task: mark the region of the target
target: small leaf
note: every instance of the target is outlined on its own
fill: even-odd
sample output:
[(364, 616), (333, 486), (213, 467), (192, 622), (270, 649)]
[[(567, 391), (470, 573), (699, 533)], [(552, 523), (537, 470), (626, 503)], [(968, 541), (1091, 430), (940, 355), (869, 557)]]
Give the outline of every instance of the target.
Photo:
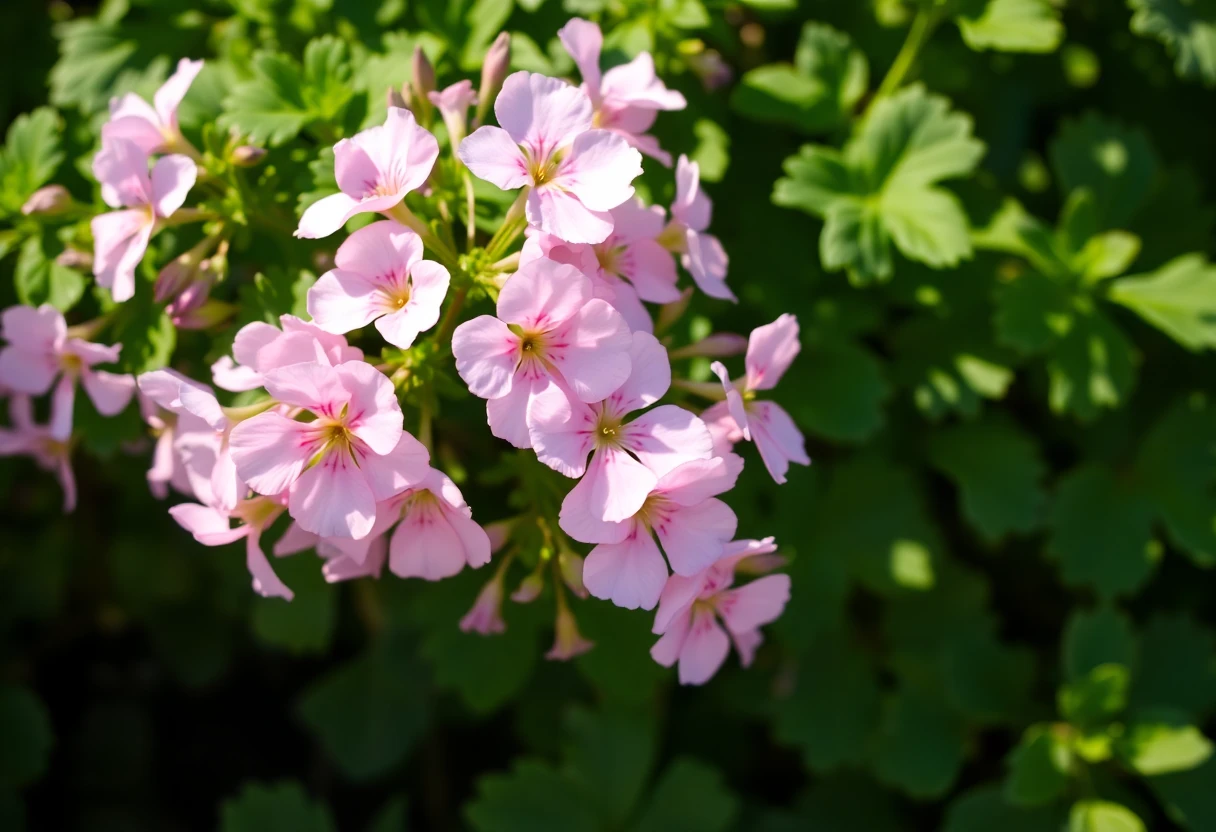
[(224, 113), (220, 118), (220, 127), (237, 129), (255, 144), (282, 145), (296, 137), (314, 117), (304, 96), (303, 72), (299, 64), (289, 56), (271, 52), (257, 52), (252, 59), (253, 78), (235, 86), (224, 102)]
[(790, 410), (799, 424), (812, 433), (840, 442), (860, 442), (874, 434), (884, 423), (883, 405), (890, 395), (890, 388), (884, 377), (883, 364), (868, 350), (849, 341), (833, 341), (816, 350), (804, 353), (792, 369), (791, 378), (795, 386), (791, 388)]
[(238, 797), (227, 799), (220, 807), (220, 832), (332, 832), (337, 829), (327, 808), (310, 800), (303, 787), (296, 781), (281, 781), (270, 785), (248, 782)]
[(1164, 711), (1139, 713), (1115, 744), (1116, 752), (1135, 771), (1145, 776), (1154, 776), (1189, 770), (1201, 765), (1212, 756), (1213, 745), (1196, 726), (1187, 724), (1185, 715)]
[(64, 129), (59, 115), (50, 107), (41, 107), (29, 113), (18, 116), (9, 127), (4, 145), (0, 152), (0, 215), (19, 216), (22, 205), (38, 188), (49, 182), (62, 162), (64, 155), (59, 141)]
[(1095, 668), (1104, 664), (1117, 664), (1132, 667), (1136, 651), (1136, 639), (1130, 619), (1113, 605), (1106, 604), (1091, 611), (1075, 611), (1066, 625), (1063, 638), (1062, 661), (1067, 680), (1076, 680), (1084, 677)]
[(964, 40), (970, 48), (980, 51), (987, 49), (1015, 52), (1052, 52), (1058, 47), (1064, 36), (1064, 29), (1059, 17), (1060, 13), (1049, 0), (967, 0), (962, 5), (957, 21)]
[(1216, 265), (1209, 264), (1203, 254), (1188, 254), (1174, 259), (1151, 274), (1122, 278), (1113, 282), (1109, 290), (1110, 299), (1129, 308), (1191, 351), (1216, 348)]
[(466, 816), (476, 832), (600, 832), (604, 828), (591, 806), (578, 791), (572, 788), (570, 782), (546, 763), (528, 759), (521, 759), (514, 762), (509, 773), (484, 775), (477, 782), (477, 794), (465, 809)]
[(1011, 806), (1003, 797), (1000, 790), (993, 786), (982, 786), (968, 791), (952, 802), (946, 812), (945, 822), (941, 832), (1043, 832), (1047, 830), (1058, 830), (1062, 823), (1062, 813), (1054, 807), (1027, 809)]
[(608, 711), (594, 712), (575, 708), (566, 717), (567, 740), (564, 746), (565, 765), (563, 771), (570, 780), (581, 787), (590, 804), (597, 807), (597, 815), (619, 826), (631, 815), (649, 778), (656, 754), (656, 738), (651, 724), (645, 719), (623, 712)]
[(677, 758), (664, 771), (641, 817), (632, 828), (637, 832), (724, 832), (732, 827), (739, 810), (739, 801), (725, 785), (719, 771), (693, 759)]
[(50, 717), (43, 703), (32, 693), (24, 688), (8, 685), (0, 685), (0, 735), (5, 738), (0, 744), (0, 789), (21, 787), (39, 780), (47, 769), (54, 740)]
[(1078, 188), (1087, 188), (1093, 193), (1102, 229), (1125, 228), (1143, 205), (1159, 163), (1146, 135), (1138, 130), (1129, 129), (1091, 113), (1075, 121), (1067, 121), (1048, 150), (1063, 194), (1070, 194)]
[(1095, 800), (1078, 802), (1071, 809), (1068, 822), (1067, 832), (1145, 832), (1145, 825), (1132, 811), (1118, 804)]
[(1115, 664), (1105, 664), (1093, 669), (1086, 676), (1065, 685), (1058, 693), (1058, 703), (1061, 714), (1070, 722), (1084, 730), (1101, 727), (1119, 715), (1126, 706), (1130, 675), (1126, 667)]
[(1154, 38), (1164, 44), (1167, 50), (1175, 59), (1175, 71), (1180, 77), (1200, 80), (1208, 86), (1216, 86), (1216, 7), (1209, 3), (1180, 0), (1128, 0), (1134, 12), (1131, 22), (1132, 31), (1140, 35)]
[(887, 702), (881, 728), (871, 758), (874, 774), (879, 780), (900, 788), (915, 797), (927, 798), (943, 795), (953, 784), (963, 763), (963, 725), (959, 717), (937, 698), (927, 696), (918, 692), (905, 690), (894, 695)]
[(1170, 708), (1187, 714), (1194, 722), (1201, 724), (1216, 702), (1216, 633), (1185, 616), (1176, 614), (1159, 615), (1148, 622), (1142, 633), (1142, 646), (1140, 663), (1131, 694), (1131, 700), (1135, 708)]
[(1060, 341), (1048, 361), (1049, 391), (1049, 404), (1053, 412), (1058, 414), (1073, 413), (1080, 421), (1092, 421), (1105, 409), (1120, 407), (1127, 399), (1134, 384), (1136, 359), (1132, 345), (1122, 331), (1101, 311), (1080, 311), (1067, 333)]
[(48, 303), (63, 312), (70, 310), (82, 298), (86, 285), (85, 278), (80, 272), (59, 265), (50, 252), (62, 248), (50, 233), (33, 234), (27, 238), (20, 251), (14, 273), (14, 282), (18, 297), (24, 305), (37, 306)]
[(336, 621), (338, 587), (327, 583), (311, 558), (278, 559), (274, 566), (281, 579), (294, 591), (295, 597), (289, 602), (279, 598), (255, 598), (251, 624), (255, 635), (262, 643), (298, 655), (325, 652), (331, 643)]
[(1045, 805), (1054, 801), (1063, 794), (1069, 783), (1072, 755), (1067, 743), (1059, 738), (1051, 725), (1042, 724), (1029, 727), (1007, 759), (1009, 774), (1004, 787), (1004, 795), (1011, 804), (1023, 807), (1032, 807)]

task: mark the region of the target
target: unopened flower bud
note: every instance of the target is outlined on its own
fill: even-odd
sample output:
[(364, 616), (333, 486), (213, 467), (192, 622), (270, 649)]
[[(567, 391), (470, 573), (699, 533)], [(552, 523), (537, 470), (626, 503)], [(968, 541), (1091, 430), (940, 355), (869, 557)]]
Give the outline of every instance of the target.
[(434, 69), (421, 46), (416, 45), (412, 59), (411, 99), (421, 112), (417, 114), (425, 121), (429, 120), (430, 108), (429, 93), (436, 90), (436, 78)]
[(403, 109), (407, 109), (408, 105), (401, 91), (395, 87), (389, 87), (386, 92), (386, 103), (388, 107), (394, 107)]
[(91, 253), (78, 249), (68, 247), (56, 257), (55, 262), (59, 265), (66, 268), (81, 270), (91, 270), (93, 265), (93, 257)]
[(693, 344), (669, 351), (669, 359), (674, 360), (693, 357), (707, 357), (716, 358), (729, 357), (746, 352), (748, 342), (745, 336), (732, 333), (717, 333), (708, 336)]
[(511, 595), (511, 599), (517, 603), (526, 604), (538, 598), (545, 586), (543, 563), (537, 569), (528, 575)]
[(505, 632), (506, 626), (501, 616), (501, 608), (503, 596), (503, 577), (501, 571), (483, 586), (472, 607), (459, 623), (460, 629), (465, 632), (476, 632), (482, 635), (489, 635)]
[(711, 49), (688, 57), (688, 63), (691, 70), (700, 80), (705, 89), (711, 92), (730, 83), (733, 77), (733, 72), (729, 65), (724, 61), (720, 53)]
[(491, 547), (491, 553), (497, 553), (507, 543), (511, 536), (512, 531), (517, 521), (517, 517), (512, 519), (496, 521), (486, 524), (484, 529), (490, 541)]
[(478, 93), (478, 107), (475, 120), (479, 125), (485, 121), (485, 116), (501, 88), (508, 73), (510, 61), (510, 35), (506, 32), (501, 32), (489, 48), (484, 59)]
[(546, 659), (564, 661), (569, 660), (587, 652), (594, 647), (594, 643), (584, 638), (579, 631), (575, 617), (563, 602), (559, 607), (555, 625), (556, 632), (554, 645), (546, 655)]
[(208, 299), (201, 305), (177, 316), (170, 313), (170, 317), (175, 327), (185, 330), (199, 330), (212, 328), (227, 320), (236, 313), (237, 309), (235, 305), (215, 300)]
[(440, 92), (431, 92), (428, 97), (431, 104), (438, 108), (448, 132), (450, 145), (455, 148), (465, 136), (467, 127), (467, 115), (469, 107), (478, 100), (470, 81), (463, 80), (446, 88)]
[(52, 184), (39, 189), (32, 194), (23, 205), (21, 209), (23, 215), (52, 215), (62, 213), (72, 204), (72, 196), (62, 185)]
[(588, 598), (588, 593), (583, 582), (583, 570), (584, 558), (580, 555), (571, 551), (562, 551), (559, 556), (559, 567), (563, 581), (573, 594), (582, 599)]
[(247, 145), (242, 145), (237, 147), (232, 151), (231, 160), (233, 164), (242, 167), (251, 167), (258, 164), (264, 159), (267, 154), (267, 150), (263, 148)]

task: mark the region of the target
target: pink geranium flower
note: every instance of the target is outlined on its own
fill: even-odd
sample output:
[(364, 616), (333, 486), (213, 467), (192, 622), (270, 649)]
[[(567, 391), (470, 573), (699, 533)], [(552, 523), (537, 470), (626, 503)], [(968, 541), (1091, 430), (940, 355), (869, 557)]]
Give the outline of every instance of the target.
[[(151, 465), (146, 476), (152, 494), (159, 499), (167, 499), (170, 487), (185, 495), (196, 496), (188, 467), (178, 444), (183, 438), (196, 434), (207, 436), (213, 435), (211, 428), (204, 420), (188, 412), (176, 412), (159, 403), (171, 397), (177, 399), (177, 387), (183, 383), (193, 383), (174, 370), (162, 370), (167, 382), (161, 389), (152, 381), (145, 381), (152, 373), (144, 374), (136, 379), (139, 389), (138, 401), (141, 414), (156, 438)], [(147, 387), (153, 388), (153, 394), (149, 395)]]
[[(29, 396), (18, 394), (9, 399), (10, 428), (0, 428), (0, 456), (28, 455), (32, 457), (42, 469), (54, 472), (60, 483), (64, 494), (63, 512), (70, 513), (75, 509), (77, 498), (77, 489), (70, 459), (70, 445), (68, 441), (56, 437), (50, 427), (34, 424), (32, 402)], [(52, 423), (58, 420), (52, 412)]]
[(401, 578), (418, 577), (433, 581), (456, 575), (467, 565), (475, 569), (490, 562), (491, 546), (488, 535), (472, 518), (472, 512), (454, 482), (437, 470), (430, 469), (421, 481), (382, 505), (378, 520), (397, 525), (389, 544), (389, 569)]
[(106, 346), (92, 343), (70, 335), (62, 314), (49, 304), (39, 307), (13, 306), (0, 313), (0, 337), (9, 343), (0, 352), (0, 384), (18, 393), (41, 395), (49, 391), (59, 378), (53, 396), (52, 420), (49, 429), (56, 439), (66, 441), (71, 434), (76, 385), (80, 382), (99, 413), (112, 417), (125, 409), (136, 388), (132, 377), (94, 369), (95, 365), (112, 363), (118, 361), (121, 345)]
[(448, 289), (450, 277), (447, 269), (435, 262), (422, 259), (423, 243), (415, 232), (391, 220), (374, 223), (351, 234), (339, 248), (335, 257), (336, 268), (324, 274), (308, 291), (308, 310), (317, 326), (329, 333), (342, 334), (364, 326), (374, 320), (377, 328), (386, 341), (399, 348), (409, 348), (420, 332), (433, 328), (439, 318), (441, 305)]
[(651, 648), (651, 655), (659, 664), (668, 667), (679, 662), (678, 674), (681, 684), (702, 684), (712, 677), (722, 665), (733, 641), (743, 667), (749, 666), (762, 639), (759, 627), (778, 619), (790, 595), (790, 580), (788, 574), (769, 575), (737, 588), (731, 588), (736, 567), (742, 559), (776, 550), (771, 537), (761, 541), (744, 540), (729, 544), (726, 557), (693, 577), (672, 576), (662, 591), (653, 631), (663, 637)]
[(630, 332), (622, 317), (604, 300), (593, 299), (591, 280), (574, 267), (539, 259), (523, 267), (506, 282), (497, 301), (497, 318), (485, 315), (463, 323), (453, 333), (452, 344), (457, 370), (473, 394), (487, 400), (488, 421), (493, 434), (523, 449), (530, 444), (526, 417), (533, 397), (551, 381), (557, 381), (581, 401), (598, 402), (623, 383), (630, 373)]
[[(231, 512), (196, 503), (183, 503), (169, 508), (170, 515), (201, 544), (207, 546), (222, 546), (242, 539), (246, 540), (246, 565), (251, 576), (253, 589), (263, 597), (281, 597), (289, 601), (294, 597), (293, 592), (280, 580), (260, 546), (260, 536), (284, 510), (283, 500), (270, 497), (255, 497), (241, 501)], [(233, 518), (239, 522), (236, 526), (230, 526)]]
[(100, 183), (103, 200), (112, 207), (123, 209), (95, 216), (91, 222), (94, 245), (94, 272), (99, 284), (108, 289), (116, 303), (131, 299), (135, 291), (135, 270), (142, 259), (158, 221), (170, 217), (182, 206), (198, 175), (195, 163), (185, 155), (170, 155), (159, 158), (149, 173), (147, 154), (129, 139), (115, 137), (105, 140), (93, 163), (93, 173)]
[(318, 362), (334, 366), (349, 361), (360, 361), (363, 357), (362, 351), (349, 345), (345, 337), (327, 332), (314, 324), (287, 314), (280, 316), (281, 329), (260, 321), (247, 324), (238, 331), (233, 344), (233, 357), (224, 356), (212, 365), (213, 380), (218, 387), (235, 392), (252, 390), (263, 386), (265, 372), (296, 363)]
[(718, 239), (706, 233), (712, 215), (712, 205), (708, 197), (700, 187), (698, 164), (681, 155), (678, 161), (676, 172), (677, 196), (671, 207), (672, 221), (663, 236), (673, 250), (680, 252), (682, 263), (701, 290), (712, 297), (734, 301), (735, 297), (725, 283), (728, 261), (726, 253)]
[(175, 72), (155, 93), (152, 106), (133, 92), (110, 101), (110, 119), (102, 128), (103, 144), (115, 139), (132, 141), (144, 154), (169, 153), (188, 150), (178, 126), (178, 109), (192, 83), (203, 67), (205, 62), (180, 59)]
[(566, 241), (577, 243), (599, 243), (612, 232), (611, 210), (633, 196), (632, 180), (641, 174), (641, 155), (616, 133), (592, 128), (593, 110), (588, 94), (557, 79), (527, 72), (516, 72), (507, 78), (494, 106), (500, 127), (483, 126), (461, 142), (458, 155), (473, 174), (507, 191), (530, 186), (526, 209), (528, 222)]
[(269, 372), (265, 378), (266, 389), (276, 401), (311, 412), (316, 420), (303, 423), (273, 411), (255, 415), (232, 428), (229, 443), (238, 474), (254, 491), (270, 497), (288, 492), (288, 508), (292, 517), (306, 530), (323, 537), (363, 538), (371, 532), (376, 516), (376, 502), (392, 497), (419, 481), (426, 471), (427, 451), (402, 428), (403, 418), (391, 381), (373, 367), (362, 362), (349, 362), (333, 367), (318, 363), (289, 365)]
[(656, 75), (653, 57), (644, 51), (627, 64), (614, 67), (601, 74), (599, 65), (603, 42), (602, 32), (597, 24), (576, 18), (569, 21), (558, 33), (560, 40), (577, 65), (583, 78), (583, 85), (594, 107), (594, 125), (618, 133), (641, 152), (658, 160), (666, 167), (671, 166), (671, 155), (661, 149), (656, 138), (646, 133), (656, 120), (658, 111), (682, 110), (687, 106), (682, 93), (668, 89)]
[(384, 125), (367, 129), (348, 139), (342, 139), (334, 147), (336, 177), (340, 192), (322, 199), (310, 206), (301, 217), (295, 236), (303, 238), (321, 238), (332, 234), (357, 214), (389, 211), (403, 201), (407, 193), (417, 189), (426, 181), (438, 156), (438, 145), (433, 135), (417, 124), (412, 113), (404, 108), (389, 107)]
[(490, 635), (505, 632), (506, 626), (501, 614), (501, 610), (504, 592), (502, 571), (501, 571), (483, 586), (469, 611), (460, 620), (459, 627), (462, 632), (475, 632), (481, 635)]
[(540, 461), (568, 477), (583, 477), (567, 497), (565, 502), (585, 507), (585, 514), (611, 524), (635, 516), (662, 476), (689, 460), (710, 458), (712, 441), (702, 421), (687, 410), (673, 405), (662, 405), (627, 422), (626, 415), (656, 402), (667, 392), (671, 376), (665, 348), (649, 333), (634, 332), (629, 355), (632, 370), (626, 380), (604, 400), (588, 405), (568, 395), (555, 383), (538, 392), (527, 417), (531, 443)]
[(428, 99), (439, 111), (448, 132), (450, 146), (457, 146), (466, 134), (468, 109), (478, 103), (478, 97), (469, 80), (462, 80), (439, 91), (432, 91), (427, 94)]
[(596, 517), (596, 509), (572, 491), (564, 501), (559, 520), (562, 529), (576, 540), (597, 544), (583, 564), (582, 581), (591, 594), (625, 608), (653, 609), (669, 576), (663, 554), (676, 575), (692, 576), (705, 569), (722, 556), (724, 544), (734, 536), (738, 522), (732, 510), (715, 496), (732, 488), (742, 467), (723, 457), (684, 462), (659, 478), (635, 514), (621, 523), (607, 523)]
[(328, 583), (332, 583), (366, 577), (379, 578), (387, 559), (388, 537), (382, 534), (373, 534), (359, 540), (344, 538), (321, 538), (301, 528), (298, 523), (292, 522), (272, 550), (280, 557), (315, 548), (316, 552), (324, 561), (322, 573)]
[(776, 482), (784, 484), (790, 461), (809, 466), (810, 460), (806, 453), (803, 436), (788, 413), (774, 402), (755, 400), (755, 392), (774, 388), (801, 349), (798, 339), (799, 328), (796, 317), (788, 313), (782, 315), (774, 322), (756, 329), (750, 335), (745, 360), (746, 376), (733, 384), (725, 367), (718, 361), (710, 365), (726, 392), (726, 400), (707, 409), (704, 416), (707, 422), (717, 424), (720, 432), (728, 415), (739, 432), (720, 436), (718, 441), (733, 441), (736, 437), (754, 441), (768, 471)]

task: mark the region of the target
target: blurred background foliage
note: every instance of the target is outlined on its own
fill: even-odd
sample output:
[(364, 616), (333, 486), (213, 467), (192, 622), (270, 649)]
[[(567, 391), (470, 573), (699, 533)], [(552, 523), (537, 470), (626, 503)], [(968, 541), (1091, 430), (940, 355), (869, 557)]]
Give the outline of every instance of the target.
[[(791, 603), (750, 672), (730, 664), (705, 688), (683, 689), (648, 657), (650, 617), (591, 601), (575, 610), (596, 649), (568, 664), (546, 662), (552, 598), (506, 609), (507, 633), (487, 639), (455, 627), (488, 575), (469, 571), (436, 585), (395, 580), (327, 587), (309, 554), (277, 564), (298, 595), (292, 604), (255, 597), (238, 550), (198, 548), (146, 491), (147, 440), (134, 409), (112, 421), (81, 411), (80, 508), (61, 517), (56, 485), (26, 459), (0, 463), (0, 829), (445, 830), (824, 830), (994, 832), (1216, 830), (1216, 573), (1216, 423), (1210, 347), (1216, 344), (1212, 185), (1216, 178), (1216, 7), (1207, 0), (865, 0), (123, 0), (90, 4), (9, 0), (0, 12), (0, 122), (10, 126), (0, 165), (0, 301), (76, 305), (85, 281), (52, 261), (76, 233), (19, 216), (25, 196), (52, 178), (96, 202), (87, 172), (109, 97), (130, 89), (149, 96), (180, 56), (209, 60), (182, 108), (183, 130), (204, 147), (231, 128), (282, 151), (258, 181), (293, 226), (298, 196), (326, 190), (326, 146), (383, 116), (385, 88), (408, 79), (413, 45), (423, 44), (445, 83), (471, 76), (498, 30), (512, 32), (514, 68), (572, 75), (554, 33), (573, 14), (602, 23), (614, 62), (646, 49), (691, 105), (657, 122), (662, 145), (700, 161), (740, 305), (698, 298), (678, 335), (692, 340), (714, 327), (743, 333), (788, 311), (801, 319), (804, 349), (776, 396), (805, 430), (814, 464), (777, 488), (752, 461), (731, 497), (744, 536), (776, 535), (795, 581)], [(446, 402), (436, 455), (484, 522), (510, 516), (528, 497), (505, 484), (528, 465), (481, 430), (479, 402)], [(228, 284), (245, 321), (297, 310), (325, 246), (250, 234)], [(167, 333), (157, 310), (132, 307), (123, 329), (125, 369), (173, 364), (204, 378), (204, 362), (227, 348), (198, 333)], [(901, 80), (915, 82), (859, 118), (923, 21), (936, 22)], [(672, 194), (671, 173), (650, 163), (641, 186), (661, 202)], [(710, 49), (735, 69), (730, 86), (706, 89)], [(162, 256), (190, 244), (168, 232), (153, 244)]]

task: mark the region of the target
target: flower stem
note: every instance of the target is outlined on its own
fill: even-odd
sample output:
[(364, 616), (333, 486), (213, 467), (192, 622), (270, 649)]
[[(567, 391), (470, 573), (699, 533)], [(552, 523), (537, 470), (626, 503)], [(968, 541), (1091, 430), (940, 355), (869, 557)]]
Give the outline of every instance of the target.
[(458, 317), (469, 291), (469, 287), (465, 286), (457, 290), (434, 336), (435, 343), (442, 344), (448, 341), (457, 324)]
[(510, 271), (518, 269), (521, 253), (516, 252), (508, 256), (491, 264), (489, 269), (494, 272), (499, 272)]
[(437, 237), (423, 220), (416, 215), (406, 206), (404, 202), (401, 202), (384, 213), (413, 230), (420, 236), (425, 246), (433, 251), (449, 269), (459, 270), (459, 258), (446, 243)]
[(486, 255), (493, 260), (501, 257), (518, 235), (526, 226), (525, 207), (530, 188), (526, 187), (521, 190), (519, 195), (508, 211), (500, 227), (486, 246)]
[(673, 378), (671, 383), (672, 387), (692, 393), (712, 401), (721, 401), (726, 399), (726, 393), (720, 383), (704, 382), (695, 382), (678, 378)]
[(475, 211), (475, 198), (474, 189), (471, 177), (466, 168), (463, 173), (463, 177), (466, 195), (467, 225), (467, 232), (466, 251), (470, 251), (474, 248), (476, 232)]
[(912, 23), (904, 43), (870, 103), (869, 108), (876, 102), (890, 95), (897, 90), (912, 67), (922, 48), (929, 39), (942, 19), (940, 8), (922, 5)]

